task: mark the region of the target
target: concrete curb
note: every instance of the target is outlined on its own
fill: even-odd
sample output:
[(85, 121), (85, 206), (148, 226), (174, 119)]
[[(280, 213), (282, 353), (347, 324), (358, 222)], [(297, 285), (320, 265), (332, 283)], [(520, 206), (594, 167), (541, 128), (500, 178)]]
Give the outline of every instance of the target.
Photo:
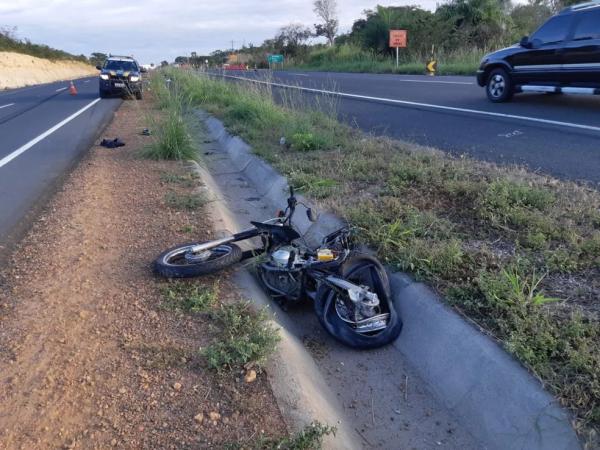
[[(268, 308), (272, 315), (272, 323), (279, 331), (281, 339), (276, 352), (271, 359), (267, 368), (268, 378), (282, 416), (289, 429), (295, 432), (301, 431), (305, 426), (316, 420), (322, 423), (336, 428), (336, 435), (324, 438), (323, 448), (332, 450), (343, 449), (359, 449), (360, 437), (349, 427), (338, 401), (324, 379), (314, 361), (300, 340), (289, 332), (289, 318), (284, 315), (277, 315), (271, 307), (271, 302), (254, 277), (246, 269), (241, 269), (232, 275), (236, 284), (248, 299), (252, 299), (258, 306)], [(209, 204), (212, 219), (215, 225), (234, 232), (241, 231), (236, 220), (228, 209), (220, 190), (209, 171), (203, 168), (196, 161), (191, 161), (193, 171), (197, 173), (204, 184), (203, 188), (212, 200)]]
[[(404, 321), (403, 333), (394, 345), (414, 367), (439, 400), (458, 417), (463, 425), (485, 448), (502, 450), (513, 449), (543, 450), (580, 449), (581, 445), (571, 423), (571, 417), (534, 377), (495, 342), (477, 330), (444, 304), (442, 300), (427, 286), (415, 282), (405, 274), (397, 273), (390, 277), (395, 298)], [(286, 204), (288, 181), (266, 162), (251, 153), (251, 147), (240, 139), (229, 134), (221, 122), (201, 111), (197, 111), (197, 116), (204, 122), (212, 138), (220, 143), (234, 162), (235, 169), (244, 172), (275, 209)], [(297, 214), (296, 225), (301, 232), (307, 234), (309, 243), (319, 243), (322, 237), (344, 223), (338, 218), (328, 213), (320, 215), (319, 222), (311, 224), (303, 214)]]

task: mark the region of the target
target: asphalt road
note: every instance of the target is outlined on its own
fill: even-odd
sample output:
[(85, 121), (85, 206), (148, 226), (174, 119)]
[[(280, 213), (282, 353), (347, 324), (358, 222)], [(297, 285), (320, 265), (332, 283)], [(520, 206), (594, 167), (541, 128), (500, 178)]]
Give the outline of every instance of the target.
[[(275, 72), (269, 79), (263, 73), (228, 71), (227, 75), (257, 79), (272, 83), (340, 93), (338, 101), (338, 114), (347, 122), (371, 133), (385, 135), (428, 146), (432, 146), (456, 154), (467, 154), (478, 159), (500, 163), (524, 165), (535, 171), (551, 174), (560, 178), (600, 183), (600, 97), (538, 94), (518, 94), (510, 103), (494, 104), (487, 100), (484, 89), (479, 87), (473, 77), (444, 76), (440, 77), (397, 75), (308, 72)], [(319, 95), (313, 91), (299, 91), (311, 95)]]
[(121, 99), (98, 99), (98, 77), (91, 77), (74, 81), (78, 92), (76, 96), (69, 95), (67, 82), (58, 82), (0, 92), (0, 253), (26, 229), (31, 219), (49, 197), (64, 175), (91, 145), (110, 120)]

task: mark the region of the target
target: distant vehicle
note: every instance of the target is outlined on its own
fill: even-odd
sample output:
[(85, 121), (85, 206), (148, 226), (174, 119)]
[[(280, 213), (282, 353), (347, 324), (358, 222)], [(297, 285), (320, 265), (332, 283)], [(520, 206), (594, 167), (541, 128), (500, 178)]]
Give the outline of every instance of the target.
[(143, 95), (142, 77), (142, 73), (148, 71), (139, 65), (136, 60), (131, 57), (125, 56), (114, 56), (110, 55), (101, 67), (99, 64), (96, 68), (101, 71), (100, 74), (99, 94), (101, 98), (106, 98), (115, 95), (134, 95), (136, 99), (141, 100)]
[(557, 94), (564, 93), (600, 95), (600, 1), (596, 0), (566, 8), (543, 24), (531, 37), (526, 36), (521, 39), (520, 43), (484, 56), (477, 72), (477, 81), (480, 86), (485, 87), (488, 99), (495, 103), (508, 101), (514, 93), (525, 92), (544, 92)]

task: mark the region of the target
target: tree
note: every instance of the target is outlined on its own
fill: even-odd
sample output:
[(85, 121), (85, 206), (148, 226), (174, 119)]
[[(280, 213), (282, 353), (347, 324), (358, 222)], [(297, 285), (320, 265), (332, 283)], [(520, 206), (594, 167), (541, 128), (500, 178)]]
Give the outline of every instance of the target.
[(310, 29), (299, 23), (293, 23), (281, 28), (275, 38), (272, 44), (278, 51), (290, 56), (297, 56), (305, 46), (306, 42), (312, 35)]
[(521, 4), (514, 7), (510, 14), (513, 23), (512, 36), (511, 35), (513, 41), (518, 41), (523, 36), (530, 35), (546, 20), (552, 15), (552, 11), (549, 5), (541, 3), (531, 3), (527, 4)]
[(314, 25), (316, 36), (324, 36), (328, 41), (330, 46), (333, 46), (338, 29), (337, 8), (337, 4), (336, 0), (315, 0), (313, 4), (314, 6), (313, 11), (322, 21), (322, 23)]
[(90, 55), (89, 59), (90, 63), (94, 65), (94, 66), (101, 65), (104, 63), (107, 58), (107, 55), (103, 53), (99, 52), (95, 52)]
[(169, 64), (166, 60), (162, 60), (160, 65), (162, 66), (160, 67), (167, 67)]

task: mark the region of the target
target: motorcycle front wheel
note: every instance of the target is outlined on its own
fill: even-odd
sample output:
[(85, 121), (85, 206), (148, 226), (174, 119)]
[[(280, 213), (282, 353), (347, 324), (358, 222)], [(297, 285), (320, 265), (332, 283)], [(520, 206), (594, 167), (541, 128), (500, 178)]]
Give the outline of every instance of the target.
[(238, 262), (242, 259), (242, 250), (236, 245), (231, 243), (223, 244), (208, 250), (197, 253), (192, 253), (191, 248), (199, 243), (194, 243), (182, 244), (167, 250), (158, 256), (154, 263), (154, 270), (160, 275), (169, 278), (186, 278), (209, 274), (222, 270)]
[(359, 349), (372, 349), (384, 346), (394, 341), (400, 335), (403, 325), (394, 305), (390, 290), (389, 281), (385, 270), (378, 260), (367, 255), (361, 255), (352, 257), (346, 261), (340, 270), (339, 276), (355, 284), (367, 286), (379, 296), (382, 313), (389, 313), (389, 318), (386, 328), (369, 333), (361, 333), (352, 328), (352, 326), (341, 318), (336, 308), (339, 293), (326, 283), (322, 283), (317, 290), (314, 305), (315, 311), (323, 327), (335, 338), (347, 346)]

